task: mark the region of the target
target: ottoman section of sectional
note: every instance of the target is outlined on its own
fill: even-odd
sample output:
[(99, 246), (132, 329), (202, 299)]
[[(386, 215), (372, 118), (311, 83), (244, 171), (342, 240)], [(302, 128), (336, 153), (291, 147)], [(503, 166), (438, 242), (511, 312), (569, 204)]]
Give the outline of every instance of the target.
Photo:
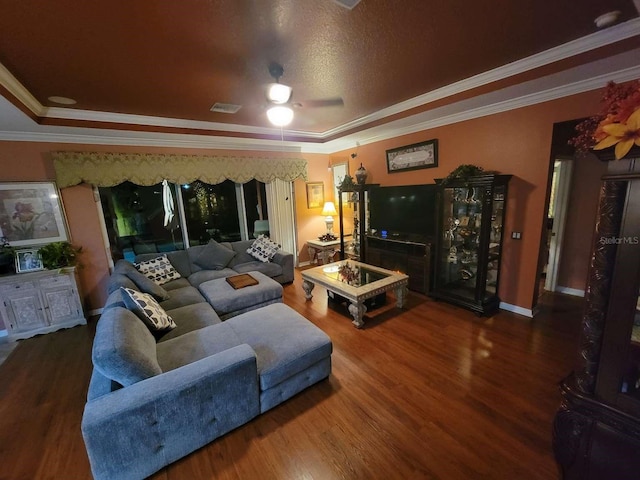
[(331, 367), (332, 341), (323, 331), (296, 311), (284, 304), (274, 304), (269, 306), (248, 312), (230, 319), (223, 323), (233, 329), (240, 342), (249, 344), (256, 353), (260, 388), (260, 408), (263, 413), (330, 375)]
[(276, 281), (258, 271), (252, 271), (247, 273), (256, 280), (258, 284), (235, 289), (229, 284), (226, 278), (215, 279), (201, 283), (198, 288), (203, 295), (219, 316), (222, 321), (240, 314), (257, 308), (275, 303), (283, 303), (283, 286)]

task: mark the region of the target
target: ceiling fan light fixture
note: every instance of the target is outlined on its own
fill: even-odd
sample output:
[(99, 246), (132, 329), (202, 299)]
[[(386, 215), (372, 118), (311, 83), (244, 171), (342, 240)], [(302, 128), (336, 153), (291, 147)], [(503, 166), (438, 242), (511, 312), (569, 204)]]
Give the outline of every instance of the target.
[(285, 106), (280, 105), (271, 107), (267, 111), (267, 116), (270, 122), (275, 126), (281, 127), (286, 126), (291, 123), (293, 119), (294, 113), (292, 109)]
[(267, 92), (267, 96), (268, 100), (274, 103), (279, 104), (283, 104), (289, 101), (292, 92), (292, 88), (286, 85), (278, 83), (272, 83), (269, 87)]

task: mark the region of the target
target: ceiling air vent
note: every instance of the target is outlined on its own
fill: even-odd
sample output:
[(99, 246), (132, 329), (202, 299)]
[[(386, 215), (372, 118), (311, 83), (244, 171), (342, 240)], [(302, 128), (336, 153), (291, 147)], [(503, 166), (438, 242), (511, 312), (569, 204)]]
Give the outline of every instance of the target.
[(210, 109), (212, 112), (221, 113), (234, 114), (238, 112), (242, 107), (241, 105), (232, 104), (216, 102)]
[(332, 0), (336, 3), (341, 6), (350, 10), (351, 10), (362, 0)]

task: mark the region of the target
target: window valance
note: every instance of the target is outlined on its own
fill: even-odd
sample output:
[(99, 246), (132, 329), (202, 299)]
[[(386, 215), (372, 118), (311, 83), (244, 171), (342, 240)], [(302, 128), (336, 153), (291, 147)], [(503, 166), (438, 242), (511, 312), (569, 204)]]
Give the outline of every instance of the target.
[(218, 184), (228, 179), (238, 183), (245, 183), (253, 179), (266, 183), (279, 179), (285, 181), (292, 181), (298, 178), (307, 180), (307, 160), (295, 158), (244, 157), (197, 155), (114, 153), (90, 152), (53, 152), (54, 165), (58, 187), (63, 188), (79, 184), (83, 182), (103, 187), (114, 186), (126, 181), (145, 186), (161, 183), (164, 179), (179, 184), (184, 184), (199, 180), (211, 184)]

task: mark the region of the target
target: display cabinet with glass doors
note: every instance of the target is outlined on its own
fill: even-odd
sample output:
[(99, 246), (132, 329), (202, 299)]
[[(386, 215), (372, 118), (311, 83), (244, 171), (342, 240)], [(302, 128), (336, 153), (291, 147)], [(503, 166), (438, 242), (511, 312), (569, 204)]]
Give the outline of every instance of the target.
[(498, 290), (507, 189), (511, 175), (486, 174), (462, 179), (435, 179), (440, 188), (438, 195), (439, 216), (438, 221), (438, 234), (435, 258), (435, 272), (434, 285), (431, 294), (434, 298), (450, 302), (472, 310), (479, 314), (488, 314), (498, 309), (499, 303)]

